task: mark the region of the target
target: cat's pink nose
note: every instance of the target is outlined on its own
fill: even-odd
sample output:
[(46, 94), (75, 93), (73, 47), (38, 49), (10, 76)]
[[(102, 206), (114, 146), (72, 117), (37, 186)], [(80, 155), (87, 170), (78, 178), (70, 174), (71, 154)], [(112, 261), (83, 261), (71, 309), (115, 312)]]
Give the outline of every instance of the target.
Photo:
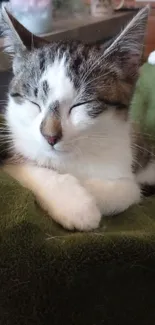
[(59, 141), (59, 137), (55, 135), (56, 136), (46, 136), (46, 139), (51, 146), (53, 146)]
[(57, 124), (59, 123), (59, 121), (52, 119), (53, 120), (46, 119), (48, 120), (43, 120), (40, 126), (40, 131), (42, 135), (51, 146), (53, 146), (58, 142), (60, 141), (63, 135), (62, 132), (61, 125)]
[(60, 142), (61, 136), (60, 134), (56, 134), (58, 135), (54, 135), (52, 136), (46, 135), (45, 137), (48, 143), (52, 146), (54, 146), (59, 140)]

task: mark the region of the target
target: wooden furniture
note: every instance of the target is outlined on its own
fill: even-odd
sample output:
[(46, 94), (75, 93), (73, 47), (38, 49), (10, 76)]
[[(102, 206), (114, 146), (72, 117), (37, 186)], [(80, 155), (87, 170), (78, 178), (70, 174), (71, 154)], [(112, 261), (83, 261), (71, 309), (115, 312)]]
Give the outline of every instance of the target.
[(100, 41), (111, 38), (118, 33), (136, 13), (135, 11), (129, 11), (127, 12), (116, 12), (109, 16), (103, 18), (101, 17), (93, 17), (90, 15), (83, 16), (79, 18), (75, 18), (60, 19), (53, 21), (53, 30), (50, 34), (42, 35), (46, 38), (51, 41), (64, 40), (72, 39), (76, 40), (80, 40), (89, 43)]
[[(71, 19), (56, 20), (53, 24), (53, 32), (45, 35), (42, 35), (50, 41), (74, 39), (82, 40), (88, 42), (103, 41), (112, 37), (118, 33), (137, 12), (131, 10), (131, 11), (122, 12), (118, 12), (111, 16), (104, 19), (100, 18), (94, 18), (90, 16), (84, 17), (80, 19), (75, 19), (69, 18)], [(144, 60), (146, 60), (151, 51), (155, 50), (155, 9), (152, 9), (150, 13), (148, 28), (146, 33), (144, 53)], [(9, 63), (6, 55), (2, 52), (3, 46), (3, 39), (1, 36), (0, 41), (0, 70), (7, 70), (9, 66)]]
[[(72, 18), (55, 20), (53, 23), (53, 32), (45, 35), (43, 35), (47, 40), (51, 41), (63, 40), (67, 40), (71, 39), (84, 41), (89, 43), (98, 41), (101, 42), (114, 36), (122, 29), (122, 27), (126, 25), (128, 21), (130, 21), (135, 14), (135, 11), (131, 11), (127, 12), (119, 12), (115, 13), (111, 16), (104, 18), (96, 18), (89, 16), (83, 17), (78, 19)], [(9, 66), (9, 62), (5, 53), (3, 53), (3, 48), (4, 40), (2, 36), (0, 39), (0, 70), (7, 70)]]

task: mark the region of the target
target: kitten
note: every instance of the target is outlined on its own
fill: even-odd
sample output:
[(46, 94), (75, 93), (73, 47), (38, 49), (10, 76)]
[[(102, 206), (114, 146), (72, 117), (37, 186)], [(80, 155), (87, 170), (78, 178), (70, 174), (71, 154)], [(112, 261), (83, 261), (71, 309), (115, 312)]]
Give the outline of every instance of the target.
[(129, 115), (129, 105), (137, 78), (142, 56), (144, 37), (149, 10), (146, 6), (133, 19), (121, 33), (118, 37), (106, 45), (86, 45), (79, 42), (55, 42), (51, 44), (31, 34), (3, 8), (2, 17), (2, 24), (7, 40), (7, 49), (13, 56), (12, 66), (14, 76), (11, 82), (8, 95), (8, 101), (5, 113), (5, 117), (7, 128), (6, 135), (10, 140), (10, 148), (7, 152), (8, 156), (3, 163), (4, 169), (24, 186), (28, 188), (36, 195), (43, 206), (53, 218), (65, 228), (86, 231), (94, 229), (100, 225), (101, 215), (111, 215), (123, 211), (133, 204), (138, 203), (141, 198), (140, 182), (155, 183), (155, 164), (147, 158), (143, 164), (142, 154), (139, 161), (135, 158), (142, 152), (134, 145), (132, 127)]

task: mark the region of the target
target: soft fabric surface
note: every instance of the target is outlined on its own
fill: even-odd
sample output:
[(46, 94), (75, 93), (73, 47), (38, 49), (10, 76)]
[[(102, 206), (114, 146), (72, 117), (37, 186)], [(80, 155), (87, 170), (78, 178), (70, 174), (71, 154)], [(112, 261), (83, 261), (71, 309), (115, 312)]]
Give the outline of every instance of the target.
[(140, 78), (139, 79), (137, 83), (135, 92), (133, 98), (131, 108), (131, 116), (132, 120), (136, 122), (140, 127), (141, 131), (148, 134), (153, 137), (155, 136), (155, 65), (152, 65), (148, 63), (145, 63), (141, 68)]
[(0, 325), (99, 325), (103, 324), (110, 325), (155, 325), (155, 198), (148, 198), (140, 205), (132, 208), (119, 216), (108, 218), (103, 218), (101, 228), (93, 233), (71, 233), (64, 230), (53, 222), (38, 206), (32, 194), (6, 175), (0, 172), (0, 232), (1, 236), (0, 253)]

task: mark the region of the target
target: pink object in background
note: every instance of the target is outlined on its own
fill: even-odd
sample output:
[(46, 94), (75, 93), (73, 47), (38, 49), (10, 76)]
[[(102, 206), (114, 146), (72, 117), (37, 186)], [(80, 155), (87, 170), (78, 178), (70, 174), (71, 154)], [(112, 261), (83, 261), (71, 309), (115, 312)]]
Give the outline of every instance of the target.
[(33, 33), (36, 34), (46, 33), (51, 31), (52, 25), (52, 0), (10, 0), (10, 2), (11, 10), (14, 15), (25, 27)]

